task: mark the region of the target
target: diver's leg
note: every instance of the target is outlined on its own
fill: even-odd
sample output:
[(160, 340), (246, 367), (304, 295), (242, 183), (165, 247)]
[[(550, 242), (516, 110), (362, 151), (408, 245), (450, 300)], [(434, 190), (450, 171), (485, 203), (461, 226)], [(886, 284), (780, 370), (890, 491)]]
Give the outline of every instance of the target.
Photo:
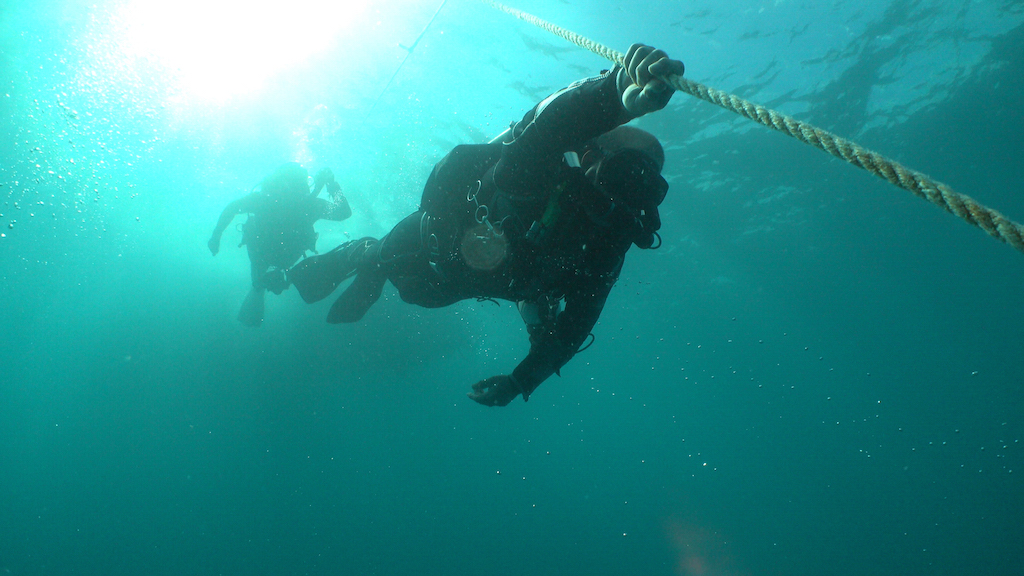
[(328, 296), (345, 280), (353, 275), (360, 264), (360, 259), (367, 248), (376, 245), (378, 241), (370, 236), (340, 245), (327, 253), (306, 258), (300, 261), (287, 272), (287, 280), (294, 285), (305, 302), (314, 303)]
[(264, 316), (265, 292), (265, 288), (253, 286), (249, 292), (240, 309), (237, 317), (238, 321), (247, 326), (252, 327), (257, 327), (261, 326)]
[(378, 300), (389, 275), (409, 261), (414, 261), (422, 255), (422, 245), (420, 229), (423, 212), (416, 212), (402, 220), (392, 231), (379, 242), (366, 244), (354, 255), (358, 262), (358, 275), (332, 306), (327, 317), (328, 323), (348, 323), (360, 320), (374, 303)]
[(259, 327), (262, 323), (264, 317), (265, 291), (262, 279), (268, 267), (260, 255), (254, 252), (250, 246), (248, 251), (250, 259), (252, 286), (238, 313), (237, 320), (248, 327)]
[(251, 283), (253, 287), (263, 287), (263, 277), (266, 273), (270, 265), (260, 252), (254, 249), (252, 244), (247, 244), (247, 250), (250, 261)]

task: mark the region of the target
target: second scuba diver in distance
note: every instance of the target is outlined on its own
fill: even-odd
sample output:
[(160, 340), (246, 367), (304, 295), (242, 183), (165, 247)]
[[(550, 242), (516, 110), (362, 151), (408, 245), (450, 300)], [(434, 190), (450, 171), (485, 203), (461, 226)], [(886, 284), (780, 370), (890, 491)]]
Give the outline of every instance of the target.
[(404, 301), (433, 309), (471, 298), (495, 298), (516, 302), (529, 331), (530, 351), (511, 373), (489, 377), (474, 384), (468, 397), (487, 406), (505, 406), (521, 394), (525, 401), (546, 378), (557, 373), (582, 348), (596, 323), (632, 244), (643, 250), (660, 246), (660, 207), (669, 186), (661, 174), (665, 158), (662, 146), (653, 135), (625, 123), (665, 107), (675, 91), (658, 76), (682, 75), (684, 64), (649, 46), (634, 44), (625, 55), (624, 64), (566, 87), (538, 103), (498, 143), (458, 146), (436, 165), (425, 186), (419, 210), (402, 220), (383, 239), (361, 238), (297, 263), (279, 282), (292, 282), (307, 303), (327, 298), (348, 276), (356, 277), (332, 306), (326, 320), (333, 323), (358, 321), (378, 299), (386, 282), (391, 281)]
[[(263, 322), (265, 292), (268, 287), (263, 277), (271, 269), (287, 269), (309, 251), (315, 252), (318, 235), (313, 226), (317, 220), (343, 221), (351, 216), (352, 211), (331, 170), (325, 167), (316, 173), (312, 190), (309, 186), (307, 170), (297, 163), (289, 162), (279, 167), (270, 175), (264, 178), (258, 187), (250, 193), (229, 203), (223, 210), (208, 242), (208, 247), (215, 257), (219, 251), (221, 236), (236, 215), (245, 213), (249, 215), (244, 227), (240, 246), (246, 244), (250, 261), (252, 287), (239, 311), (238, 320), (245, 325), (258, 328)], [(331, 199), (327, 200), (317, 197), (325, 187)], [(282, 291), (271, 286), (277, 294)]]

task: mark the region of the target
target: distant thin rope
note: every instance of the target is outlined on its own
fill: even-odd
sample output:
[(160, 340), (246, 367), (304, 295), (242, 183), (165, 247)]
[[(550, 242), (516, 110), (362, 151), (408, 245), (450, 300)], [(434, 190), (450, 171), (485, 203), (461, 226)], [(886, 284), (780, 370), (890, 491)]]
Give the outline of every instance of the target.
[(439, 13), (448, 0), (443, 0), (435, 12), (424, 28), (411, 45), (407, 47), (399, 43), (399, 47), (403, 48), (406, 52), (405, 56), (371, 106), (369, 112), (373, 112), (377, 105), (388, 90), (397, 76), (412, 53), (436, 18)]

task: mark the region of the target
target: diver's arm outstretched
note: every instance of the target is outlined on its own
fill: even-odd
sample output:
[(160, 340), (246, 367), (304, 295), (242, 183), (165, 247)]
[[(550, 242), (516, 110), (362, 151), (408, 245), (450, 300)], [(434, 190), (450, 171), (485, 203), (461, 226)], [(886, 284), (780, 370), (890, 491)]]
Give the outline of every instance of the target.
[(548, 97), (532, 109), (512, 129), (514, 139), (503, 148), (501, 157), (495, 169), (494, 178), (498, 186), (507, 193), (525, 200), (541, 193), (538, 179), (552, 178), (558, 172), (565, 151), (577, 149), (579, 145), (632, 120), (664, 108), (675, 91), (657, 76), (682, 75), (685, 67), (681, 61), (668, 58), (665, 52), (640, 44), (633, 44), (625, 56), (623, 66), (616, 66), (598, 76), (580, 80)]
[(535, 389), (553, 374), (557, 373), (577, 352), (586, 340), (597, 321), (621, 269), (622, 259), (617, 250), (608, 250), (603, 253), (604, 263), (594, 263), (597, 267), (588, 267), (587, 279), (575, 285), (565, 296), (565, 310), (558, 314), (555, 321), (531, 338), (530, 351), (510, 375), (498, 375), (476, 383), (469, 397), (479, 403), (490, 406), (505, 406), (521, 393), (525, 402)]

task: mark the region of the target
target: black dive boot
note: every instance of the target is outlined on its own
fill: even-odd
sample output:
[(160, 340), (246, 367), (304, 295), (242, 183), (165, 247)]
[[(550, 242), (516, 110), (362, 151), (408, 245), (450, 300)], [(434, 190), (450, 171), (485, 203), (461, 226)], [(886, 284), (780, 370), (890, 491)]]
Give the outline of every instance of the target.
[(341, 283), (356, 272), (362, 255), (368, 247), (377, 245), (378, 241), (370, 236), (348, 242), (337, 247), (329, 252), (304, 259), (287, 271), (287, 279), (297, 290), (305, 302), (312, 303), (322, 300), (332, 293)]

